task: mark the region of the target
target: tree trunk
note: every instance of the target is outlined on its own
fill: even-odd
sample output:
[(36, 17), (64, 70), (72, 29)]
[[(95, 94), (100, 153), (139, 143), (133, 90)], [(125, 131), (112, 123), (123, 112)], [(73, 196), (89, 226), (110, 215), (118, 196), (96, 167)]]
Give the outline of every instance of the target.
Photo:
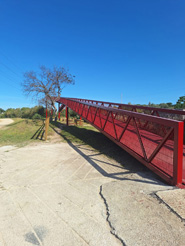
[(54, 109), (55, 115), (55, 123), (57, 120), (57, 116), (58, 112), (56, 107), (53, 101), (53, 105), (52, 105)]
[(58, 113), (56, 109), (55, 111), (55, 123), (57, 121), (57, 117)]

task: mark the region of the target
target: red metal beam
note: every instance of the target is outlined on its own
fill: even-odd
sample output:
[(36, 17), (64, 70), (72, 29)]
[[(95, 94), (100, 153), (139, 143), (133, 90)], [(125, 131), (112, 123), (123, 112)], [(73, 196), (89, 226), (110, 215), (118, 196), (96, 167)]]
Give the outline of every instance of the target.
[(178, 125), (175, 127), (174, 132), (174, 154), (173, 171), (173, 184), (178, 186), (182, 184), (182, 180), (183, 164), (183, 139), (184, 123), (182, 122), (178, 122)]
[(68, 126), (69, 125), (68, 116), (68, 107), (66, 105), (66, 125)]

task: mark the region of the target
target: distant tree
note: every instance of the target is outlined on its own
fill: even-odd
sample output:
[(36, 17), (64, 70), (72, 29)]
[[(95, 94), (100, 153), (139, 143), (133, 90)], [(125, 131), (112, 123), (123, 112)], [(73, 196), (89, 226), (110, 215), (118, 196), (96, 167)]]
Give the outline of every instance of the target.
[(38, 114), (42, 115), (40, 116), (45, 116), (45, 110), (43, 106), (38, 106), (37, 110)]
[(185, 96), (181, 96), (181, 98), (180, 96), (177, 102), (176, 101), (175, 108), (178, 109), (185, 109)]
[(13, 114), (14, 112), (14, 117), (17, 118), (21, 118), (22, 117), (22, 113), (20, 108), (18, 108), (14, 109), (14, 110)]
[(12, 108), (8, 108), (5, 112), (4, 114), (6, 118), (10, 118), (14, 117), (14, 109)]
[(174, 108), (174, 105), (170, 102), (169, 102), (165, 104), (169, 105), (168, 106), (168, 108)]
[(148, 105), (150, 107), (158, 107), (159, 105), (149, 102)]
[(160, 103), (159, 106), (161, 108), (168, 108), (168, 104), (166, 103)]
[(0, 109), (0, 114), (5, 112), (6, 111), (1, 108)]
[(74, 84), (74, 76), (72, 76), (69, 72), (69, 71), (62, 67), (57, 67), (55, 66), (51, 69), (41, 65), (40, 69), (40, 73), (37, 73), (33, 71), (26, 72), (24, 75), (24, 81), (22, 84), (23, 88), (23, 92), (27, 95), (32, 95), (33, 98), (37, 100), (41, 103), (43, 104), (47, 103), (47, 105), (53, 108), (55, 113), (55, 120), (57, 117), (57, 109), (55, 105), (55, 99), (56, 97), (60, 97), (65, 84)]
[(22, 118), (30, 118), (30, 115), (31, 109), (27, 107), (23, 107), (22, 109), (21, 107)]
[[(135, 104), (138, 106), (145, 106), (159, 108), (166, 108), (173, 109), (174, 107), (174, 106), (171, 102), (165, 103), (161, 103), (157, 104), (150, 102), (147, 104)], [(132, 103), (127, 103), (130, 104)], [(140, 112), (139, 110), (138, 112)]]

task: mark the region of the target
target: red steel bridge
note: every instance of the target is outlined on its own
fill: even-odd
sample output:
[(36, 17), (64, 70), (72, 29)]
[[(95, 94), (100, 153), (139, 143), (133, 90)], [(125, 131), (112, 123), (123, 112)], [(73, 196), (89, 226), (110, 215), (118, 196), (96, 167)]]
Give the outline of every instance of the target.
[(68, 108), (70, 108), (86, 121), (88, 122), (110, 139), (158, 175), (168, 183), (183, 188), (185, 187), (185, 145), (183, 144), (185, 111), (178, 110), (174, 110), (123, 104), (91, 100), (71, 98), (61, 98), (55, 100), (59, 105), (59, 112), (66, 107), (67, 125), (68, 123)]

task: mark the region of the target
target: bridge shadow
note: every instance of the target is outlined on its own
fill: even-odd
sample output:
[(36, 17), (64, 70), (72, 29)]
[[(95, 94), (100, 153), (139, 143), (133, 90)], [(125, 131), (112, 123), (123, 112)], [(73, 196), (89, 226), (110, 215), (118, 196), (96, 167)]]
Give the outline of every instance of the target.
[[(102, 133), (90, 129), (86, 129), (82, 127), (71, 126), (67, 126), (59, 122), (51, 122), (50, 127), (68, 143), (70, 147), (71, 147), (86, 160), (99, 172), (104, 176), (117, 180), (128, 180), (147, 183), (157, 185), (164, 185), (164, 183), (161, 179), (142, 164), (121, 148), (106, 137)], [(121, 164), (121, 166), (108, 162), (96, 159), (96, 157), (101, 155), (105, 155), (110, 158)], [(105, 166), (111, 166), (120, 169), (120, 172), (112, 173), (108, 172), (103, 168), (101, 164)], [(145, 179), (132, 179), (126, 176), (134, 173)], [(73, 141), (74, 137), (80, 140), (81, 143)], [(88, 148), (88, 145), (96, 150), (96, 152)], [(92, 154), (86, 154), (87, 151), (92, 151)]]

